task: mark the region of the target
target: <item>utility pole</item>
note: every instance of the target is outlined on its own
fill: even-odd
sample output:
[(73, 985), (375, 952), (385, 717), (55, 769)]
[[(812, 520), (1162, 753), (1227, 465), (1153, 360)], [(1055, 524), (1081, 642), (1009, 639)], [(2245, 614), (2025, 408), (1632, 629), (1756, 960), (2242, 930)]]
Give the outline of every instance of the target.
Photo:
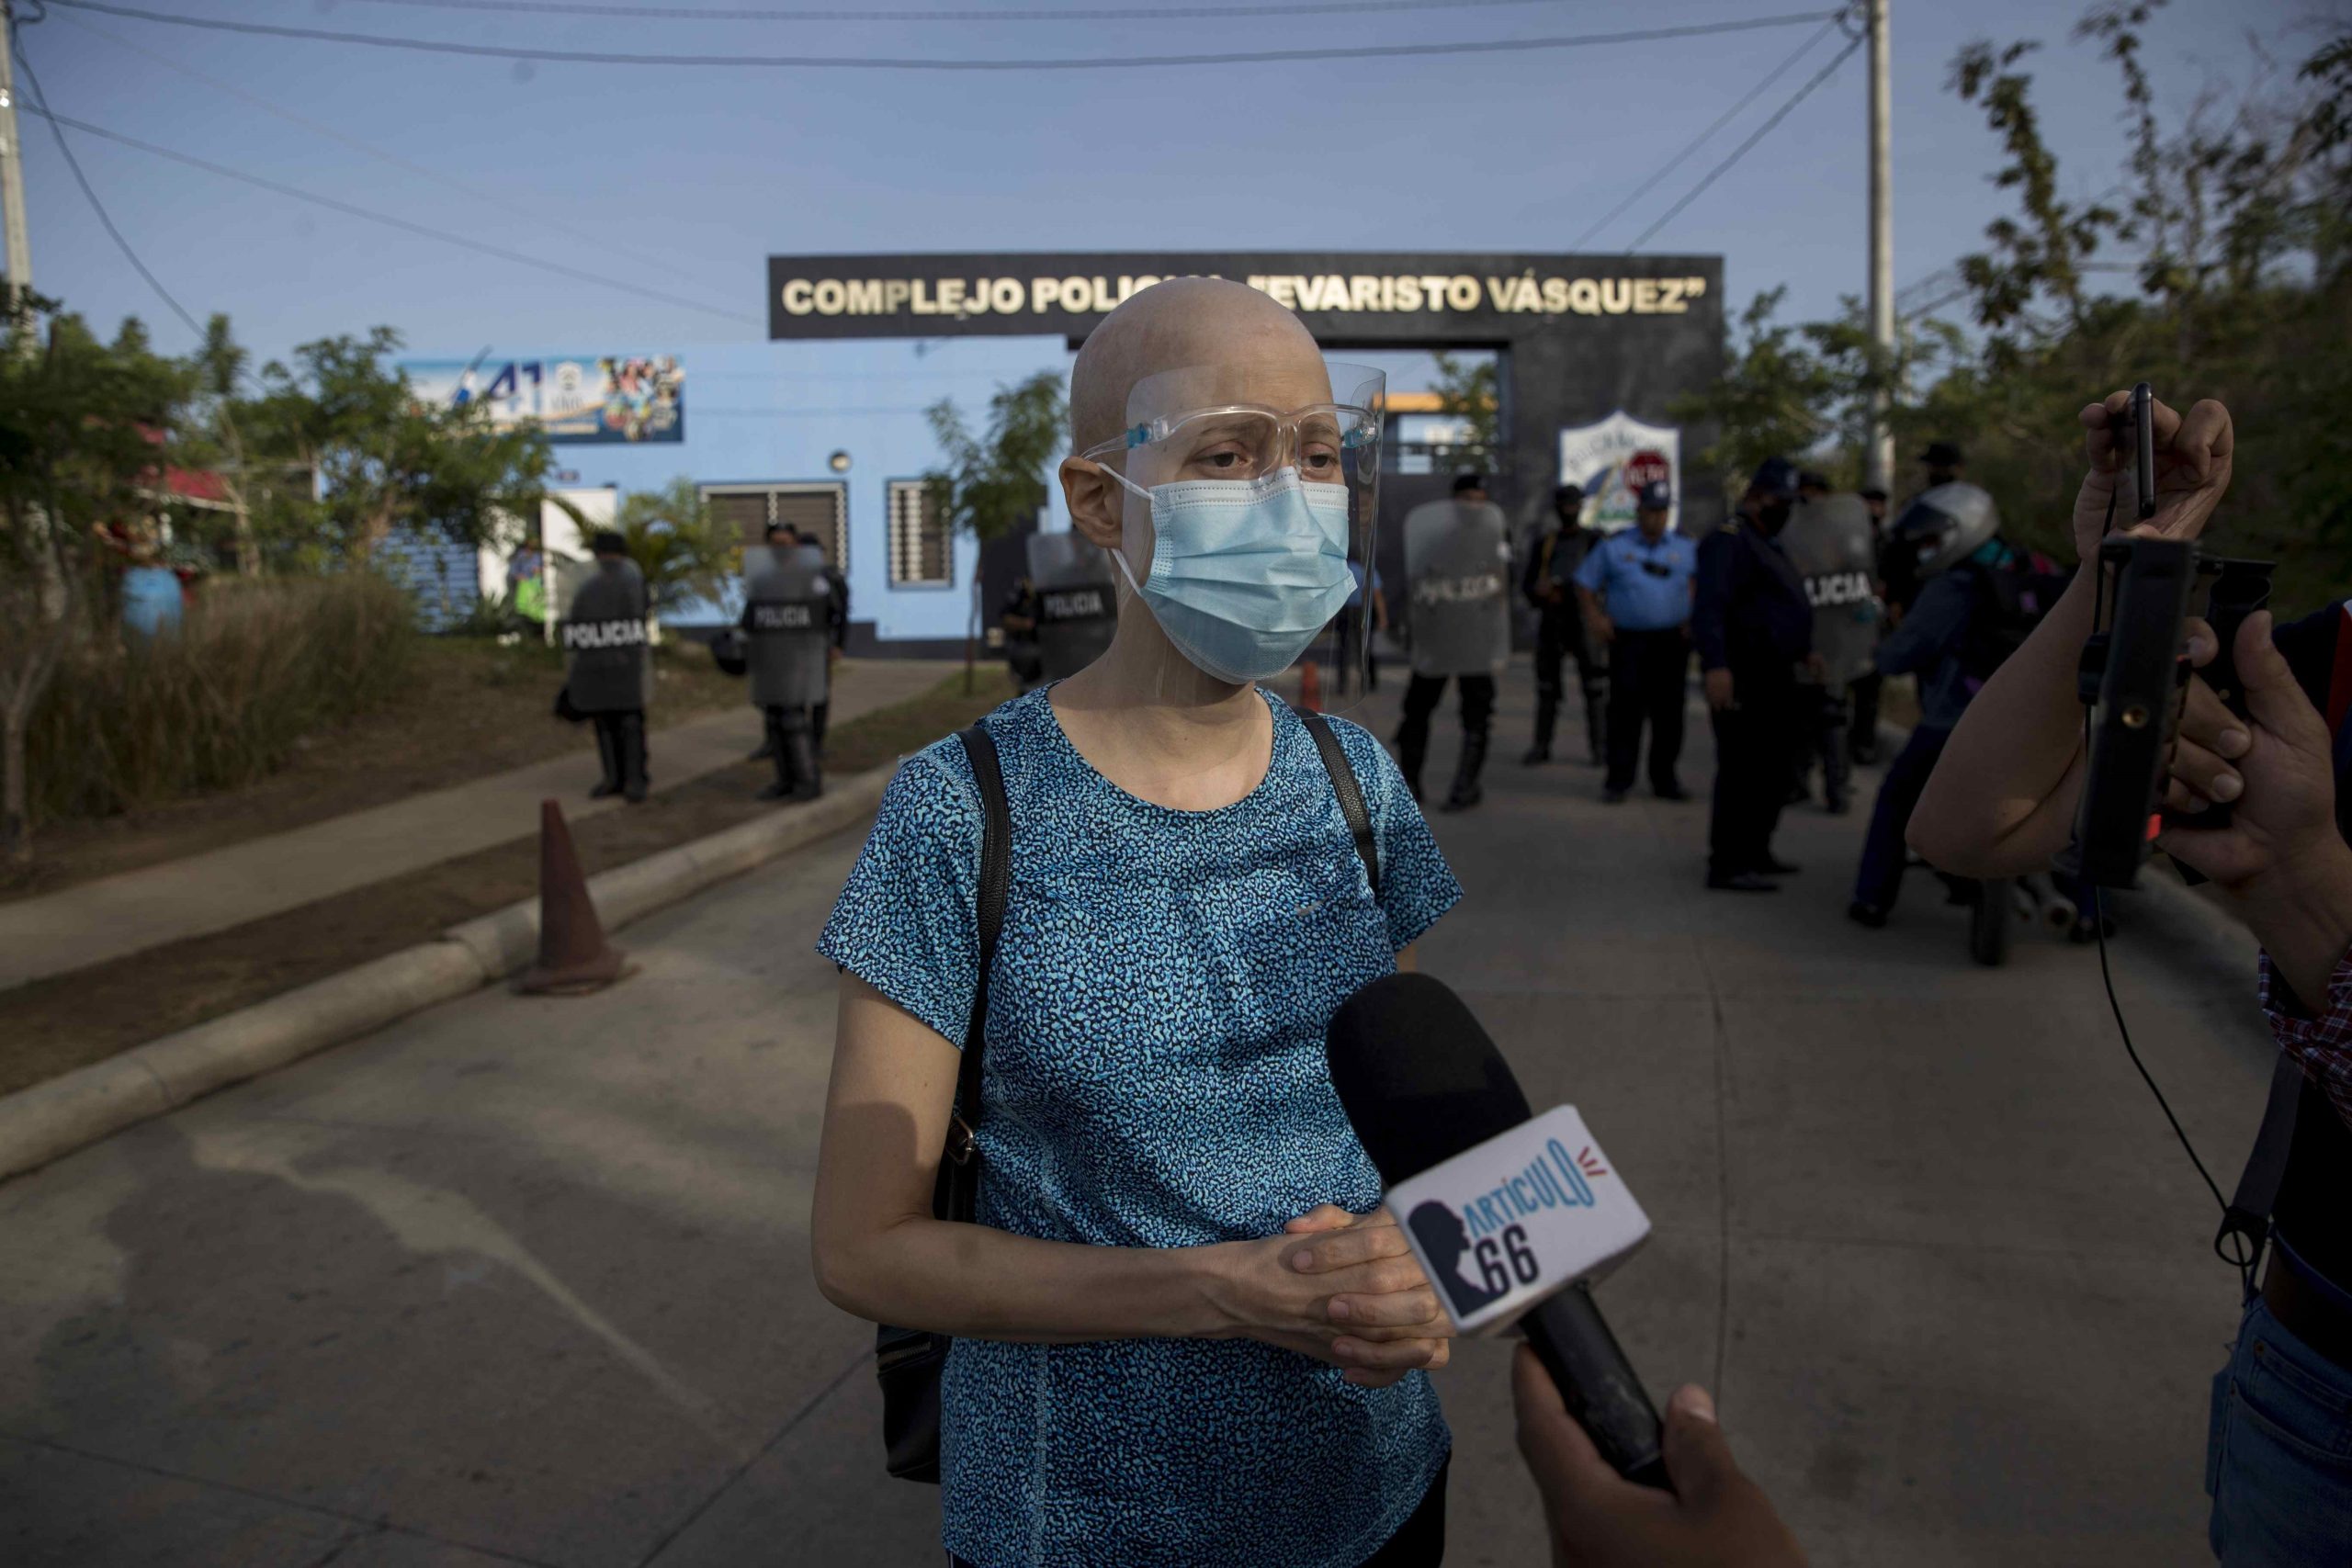
[(6, 283), (13, 291), (28, 292), (33, 285), (13, 76), (13, 19), (8, 0), (0, 0), (0, 216), (5, 216)]
[[(1871, 333), (1883, 367), (1892, 367), (1895, 349), (1895, 332), (1891, 174), (1891, 102), (1888, 0), (1866, 0), (1870, 44), (1870, 301)], [(1865, 465), (1869, 483), (1892, 492), (1894, 464), (1894, 439), (1889, 420), (1894, 388), (1883, 385), (1872, 392), (1871, 432)]]

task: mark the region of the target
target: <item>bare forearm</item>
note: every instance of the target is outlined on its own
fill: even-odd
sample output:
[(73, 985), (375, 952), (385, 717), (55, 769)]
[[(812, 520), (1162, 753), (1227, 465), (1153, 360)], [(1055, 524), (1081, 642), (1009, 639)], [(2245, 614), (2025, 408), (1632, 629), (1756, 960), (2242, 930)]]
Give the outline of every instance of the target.
[(831, 1245), (820, 1235), (817, 1251), (820, 1285), (830, 1301), (860, 1317), (974, 1338), (1049, 1344), (1138, 1337), (1220, 1337), (1232, 1325), (1216, 1304), (1218, 1249), (1213, 1247), (1167, 1248), (1095, 1246), (1039, 1240), (988, 1227), (924, 1218), (910, 1219), (853, 1243)]
[(2093, 574), (2083, 570), (2026, 641), (2004, 663), (1970, 704), (1932, 774), (1907, 827), (1908, 842), (1931, 863), (1946, 872), (1980, 876), (2010, 874), (2043, 865), (2068, 842), (2082, 780), (2083, 711), (2075, 689), (2081, 649), (2093, 626)]

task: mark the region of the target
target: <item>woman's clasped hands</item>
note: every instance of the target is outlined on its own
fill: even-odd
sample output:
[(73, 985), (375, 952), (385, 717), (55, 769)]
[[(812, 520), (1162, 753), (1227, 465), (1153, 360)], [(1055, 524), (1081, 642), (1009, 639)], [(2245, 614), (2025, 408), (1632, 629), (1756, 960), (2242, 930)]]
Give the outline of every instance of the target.
[(1345, 1369), (1345, 1381), (1368, 1387), (1388, 1387), (1414, 1370), (1444, 1366), (1453, 1328), (1396, 1219), (1385, 1207), (1362, 1216), (1328, 1203), (1288, 1223), (1283, 1235), (1222, 1246), (1213, 1292), (1228, 1337), (1255, 1338)]

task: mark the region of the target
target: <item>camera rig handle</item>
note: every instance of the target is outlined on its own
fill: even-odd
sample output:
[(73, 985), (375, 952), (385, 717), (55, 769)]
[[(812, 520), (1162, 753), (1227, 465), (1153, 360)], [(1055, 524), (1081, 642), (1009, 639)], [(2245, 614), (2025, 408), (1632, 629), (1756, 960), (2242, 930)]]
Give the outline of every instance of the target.
[[(2178, 722), (2192, 670), (2183, 650), (2183, 630), (2194, 585), (2211, 579), (2205, 612), (2219, 646), (2202, 675), (2231, 712), (2243, 718), (2248, 714), (2234, 660), (2234, 641), (2246, 618), (2268, 605), (2272, 562), (2202, 557), (2189, 542), (2119, 536), (2102, 542), (2098, 570), (2114, 571), (2109, 619), (2086, 640), (2078, 671), (2078, 692), (2090, 711), (2088, 761), (2074, 843), (2063, 858), (2064, 868), (2102, 887), (2130, 888), (2154, 839), (2166, 826), (2221, 828), (2231, 821), (2231, 806), (2221, 802), (2194, 816), (2156, 810), (2177, 741)], [(2204, 881), (2192, 867), (2175, 863), (2186, 882)]]

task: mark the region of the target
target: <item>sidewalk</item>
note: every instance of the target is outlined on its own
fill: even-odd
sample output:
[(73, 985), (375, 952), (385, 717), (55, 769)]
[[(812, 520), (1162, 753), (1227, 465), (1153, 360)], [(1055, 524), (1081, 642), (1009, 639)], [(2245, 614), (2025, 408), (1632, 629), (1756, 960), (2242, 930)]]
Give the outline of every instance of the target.
[[(582, 1000), (478, 991), (0, 1184), (0, 1540), (9, 1568), (738, 1568), (756, 1562), (884, 1568), (938, 1562), (938, 1492), (884, 1476), (870, 1329), (825, 1303), (810, 1277), (808, 1221), (840, 980), (812, 945), (860, 843), (855, 830), (813, 845), (631, 928), (635, 979)], [(1602, 807), (1593, 769), (1518, 767), (1530, 706), (1524, 663), (1506, 677), (1484, 807), (1430, 819), (1466, 896), (1419, 945), (1421, 965), (1462, 992), (1538, 1105), (1577, 1104), (1657, 1227), (1599, 1296), (1653, 1393), (1695, 1380), (1716, 1391), (1731, 1443), (1823, 1568), (2147, 1568), (2203, 1563), (2205, 1400), (2236, 1320), (2236, 1277), (2211, 1256), (2211, 1205), (2120, 1049), (2091, 952), (2021, 931), (2007, 968), (1979, 969), (1932, 879), (1914, 877), (1888, 930), (1865, 932), (1842, 916), (1864, 818), (1792, 809), (1777, 847), (1805, 870), (1771, 897), (1701, 890), (1711, 749), (1695, 705), (1682, 778), (1701, 799)], [(2124, 904), (2114, 984), (2142, 1054), (2215, 1172), (2235, 1172), (2259, 1115), (2272, 1048), (2252, 1004), (2252, 947), (2184, 931), (2178, 907), (2143, 894)], [(1436, 1381), (1454, 1440), (1448, 1562), (1531, 1568), (1547, 1562), (1537, 1496), (1513, 1446), (1505, 1342), (1467, 1340)], [(1452, 775), (1452, 706), (1438, 722), (1428, 782)], [(1395, 678), (1363, 720), (1384, 736), (1394, 725)]]
[[(619, 799), (588, 800), (596, 765), (584, 727), (576, 751), (465, 784), (0, 906), (0, 990), (238, 925), (468, 854), (537, 831), (540, 801), (558, 797), (571, 822), (621, 807)], [(760, 739), (759, 717), (747, 705), (657, 731), (650, 739), (652, 788), (658, 793), (739, 761)], [(836, 667), (831, 721), (835, 726), (927, 691), (961, 665), (931, 660), (846, 660)]]

